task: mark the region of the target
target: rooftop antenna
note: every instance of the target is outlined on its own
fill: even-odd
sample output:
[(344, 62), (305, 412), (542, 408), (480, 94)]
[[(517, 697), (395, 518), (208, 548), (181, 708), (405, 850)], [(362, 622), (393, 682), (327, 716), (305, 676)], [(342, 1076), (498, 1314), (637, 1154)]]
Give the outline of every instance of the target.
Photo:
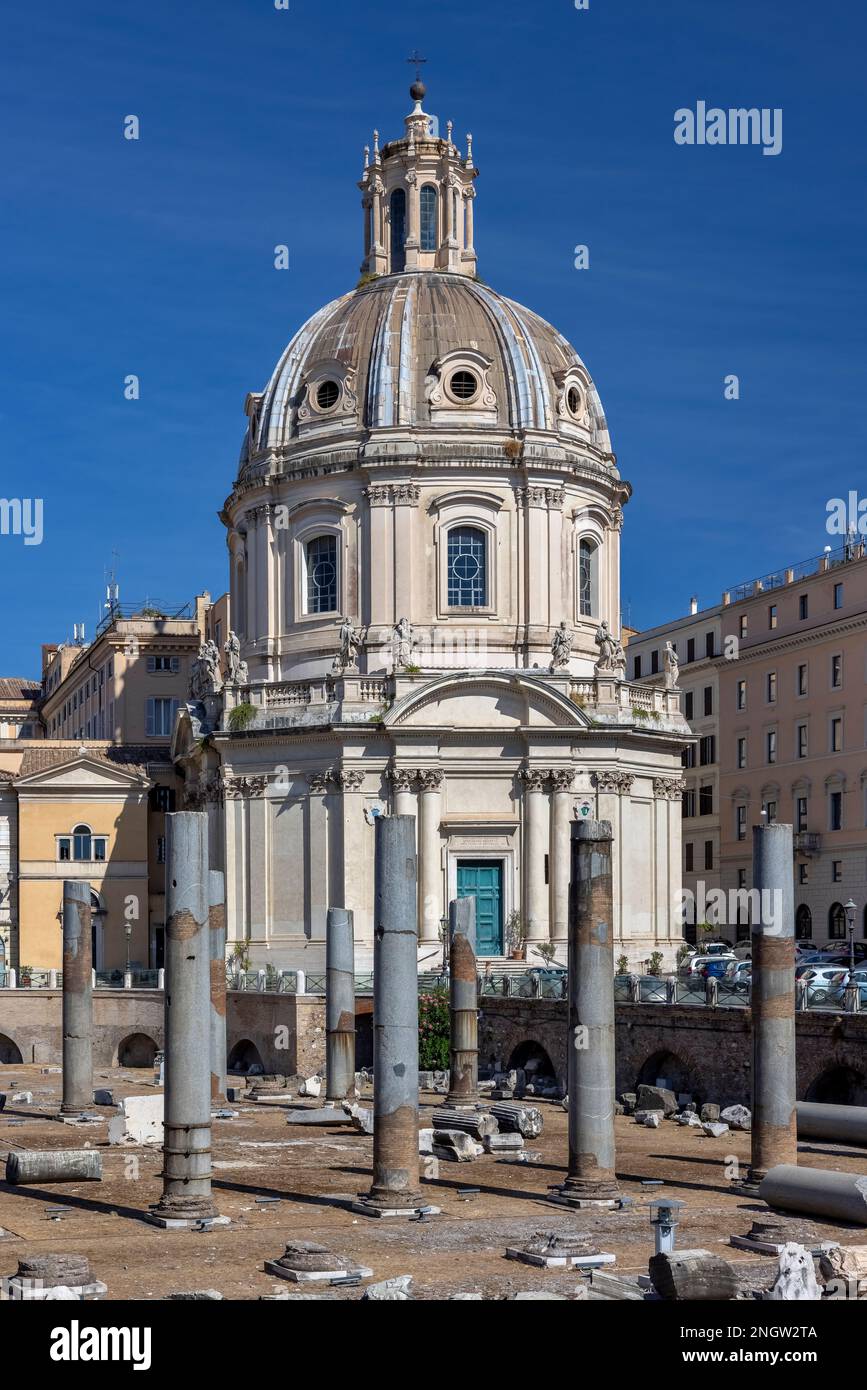
[(112, 569), (106, 576), (106, 600), (103, 606), (108, 615), (113, 618), (119, 606), (119, 585), (116, 578), (116, 562), (119, 557), (117, 550), (112, 550)]

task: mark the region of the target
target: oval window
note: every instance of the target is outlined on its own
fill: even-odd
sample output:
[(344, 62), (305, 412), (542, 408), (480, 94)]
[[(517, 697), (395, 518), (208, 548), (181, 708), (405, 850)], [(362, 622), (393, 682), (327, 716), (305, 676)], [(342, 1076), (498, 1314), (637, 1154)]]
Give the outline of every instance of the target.
[(474, 398), (478, 390), (478, 381), (475, 375), (467, 370), (458, 370), (452, 376), (449, 384), (451, 392), (455, 398), (461, 401), (468, 401)]
[(316, 398), (319, 409), (324, 411), (332, 409), (339, 399), (340, 390), (336, 382), (329, 380), (322, 383), (318, 388)]
[(567, 395), (567, 406), (569, 411), (574, 417), (579, 418), (582, 414), (582, 396), (580, 390), (574, 385), (569, 388)]

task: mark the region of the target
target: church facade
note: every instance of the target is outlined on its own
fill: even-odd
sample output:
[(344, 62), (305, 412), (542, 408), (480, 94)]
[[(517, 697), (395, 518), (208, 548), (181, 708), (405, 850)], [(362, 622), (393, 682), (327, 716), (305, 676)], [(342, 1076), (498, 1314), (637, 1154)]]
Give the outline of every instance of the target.
[(419, 962), (428, 969), (440, 960), (447, 901), (460, 894), (476, 896), (480, 956), (495, 960), (524, 948), (529, 964), (542, 964), (539, 948), (565, 960), (571, 821), (585, 815), (613, 822), (616, 949), (636, 965), (658, 949), (669, 963), (682, 937), (676, 897), (680, 886), (682, 753), (690, 737), (672, 672), (660, 686), (627, 683), (620, 637), (620, 537), (630, 486), (619, 476), (599, 395), (581, 358), (555, 328), (478, 279), (473, 214), (477, 171), (471, 148), (434, 134), (418, 82), (402, 138), (366, 151), (361, 181), (365, 255), (358, 287), (317, 312), (291, 340), (264, 391), (246, 397), (247, 429), (235, 483), (222, 508), (229, 552), (231, 627), (224, 682), (215, 651), (202, 651), (189, 703), (180, 710), (172, 753), (185, 778), (186, 806), (209, 810), (212, 863), (225, 868), (230, 941), (247, 941), (253, 967), (323, 969), (327, 906), (354, 910), (359, 971), (372, 959), (374, 821), (379, 814), (416, 816), (419, 859)]

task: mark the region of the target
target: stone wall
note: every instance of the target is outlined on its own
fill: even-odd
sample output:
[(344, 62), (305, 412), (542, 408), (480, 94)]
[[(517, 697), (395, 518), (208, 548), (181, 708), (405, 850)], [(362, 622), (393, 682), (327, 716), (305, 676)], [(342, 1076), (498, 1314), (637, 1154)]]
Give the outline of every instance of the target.
[[(278, 994), (229, 992), (227, 999), (227, 1040), (229, 1056), (235, 1051), (249, 1060), (259, 1060), (266, 1071), (313, 1074), (324, 1065), (325, 1000), (320, 996), (296, 996)], [(94, 994), (94, 1066), (101, 1067), (116, 1065), (126, 1057), (144, 1061), (164, 1045), (164, 996), (158, 991), (124, 991), (96, 990)], [(60, 1064), (62, 1056), (62, 990), (22, 990), (0, 992), (0, 1060)], [(365, 1001), (359, 1000), (360, 1010), (365, 1012)]]
[[(619, 1003), (616, 1009), (617, 1093), (661, 1077), (700, 1100), (749, 1104), (751, 1049), (749, 1010)], [(324, 1071), (325, 1013), (323, 996), (229, 992), (227, 1016), (228, 1049), (245, 1067), (256, 1061), (268, 1072), (311, 1074)], [(867, 1104), (867, 1014), (850, 1016), (815, 1012), (797, 1016), (797, 1070), (799, 1098)], [(566, 1084), (566, 1004), (562, 1001), (485, 998), (480, 1019), (480, 1067), (482, 1072), (505, 1069), (545, 1053), (560, 1083)], [(155, 991), (98, 991), (94, 994), (95, 1066), (110, 1066), (148, 1045), (163, 1047), (163, 997)], [(57, 1064), (61, 1061), (61, 992), (46, 990), (0, 992), (0, 1059)], [(371, 998), (357, 999), (359, 1065), (369, 1063)]]
[[(696, 1099), (749, 1104), (751, 1055), (750, 1011), (746, 1009), (706, 1009), (702, 1007), (623, 1003), (616, 1006), (616, 1092), (634, 1089), (637, 1083), (666, 1078), (680, 1091), (690, 1091)], [(851, 1016), (816, 1012), (797, 1015), (797, 1077), (799, 1098), (867, 1104), (867, 1014)], [(521, 1064), (531, 1047), (543, 1048), (559, 1081), (565, 1085), (566, 1003), (558, 1000), (485, 999), (480, 1022), (480, 1067), (502, 1069)]]

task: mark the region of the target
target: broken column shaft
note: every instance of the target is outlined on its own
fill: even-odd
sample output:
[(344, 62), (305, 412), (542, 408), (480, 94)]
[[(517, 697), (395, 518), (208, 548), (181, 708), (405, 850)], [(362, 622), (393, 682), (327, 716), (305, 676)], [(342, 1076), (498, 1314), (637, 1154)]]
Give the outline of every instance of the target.
[(478, 1100), (478, 1015), (475, 913), (475, 897), (460, 897), (449, 903), (450, 1087), (446, 1105), (470, 1105)]
[(342, 908), (329, 907), (327, 913), (326, 958), (326, 1098), (333, 1101), (352, 1100), (355, 1096), (355, 986), (354, 963), (354, 921), (352, 911)]
[(63, 882), (62, 930), (63, 935), (62, 1049), (62, 1092), (61, 1115), (81, 1114), (93, 1105), (93, 1038), (91, 916), (91, 891), (89, 882), (77, 880)]
[(750, 1182), (760, 1182), (773, 1166), (797, 1163), (794, 965), (793, 834), (791, 825), (769, 824), (753, 827), (753, 888), (759, 893), (759, 910), (752, 923), (752, 1101)]
[(226, 1103), (226, 1063), (227, 1059), (226, 1016), (227, 997), (225, 956), (226, 942), (225, 883), (223, 872), (216, 870), (208, 870), (209, 902), (210, 1003), (211, 1101), (216, 1107)]
[(406, 815), (377, 818), (375, 828), (374, 1005), (374, 1115), (373, 1182), (365, 1203), (384, 1209), (412, 1209), (420, 1205), (418, 1135), (418, 913), (415, 817)]
[(165, 969), (165, 1092), (163, 1194), (153, 1213), (157, 1218), (199, 1220), (216, 1216), (211, 1194), (211, 1160), (210, 995), (210, 955), (208, 897), (207, 815), (197, 812), (167, 814)]
[(569, 922), (567, 1067), (569, 1107), (569, 1168), (565, 1184), (559, 1189), (560, 1197), (570, 1202), (616, 1200), (614, 1123), (615, 1045), (611, 822), (581, 821), (573, 823)]

